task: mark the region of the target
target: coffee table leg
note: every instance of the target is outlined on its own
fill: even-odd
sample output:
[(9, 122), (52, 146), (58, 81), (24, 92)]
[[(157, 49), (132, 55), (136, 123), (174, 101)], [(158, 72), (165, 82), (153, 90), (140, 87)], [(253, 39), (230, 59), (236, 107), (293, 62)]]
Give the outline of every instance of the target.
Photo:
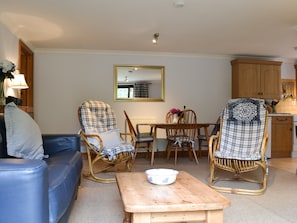
[(209, 223), (223, 223), (223, 210), (214, 210), (210, 211), (207, 211), (206, 222)]
[(123, 222), (124, 223), (131, 223), (131, 213), (125, 212), (125, 216)]
[(133, 213), (132, 216), (132, 222), (135, 223), (151, 223), (151, 213)]

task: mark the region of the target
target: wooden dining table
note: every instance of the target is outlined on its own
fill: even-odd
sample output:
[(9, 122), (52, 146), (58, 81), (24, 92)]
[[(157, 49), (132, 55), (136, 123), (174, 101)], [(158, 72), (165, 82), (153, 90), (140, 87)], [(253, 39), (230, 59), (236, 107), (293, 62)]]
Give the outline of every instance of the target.
[[(154, 154), (156, 150), (157, 152), (157, 130), (160, 129), (166, 129), (164, 130), (172, 129), (176, 129), (178, 124), (182, 129), (182, 125), (188, 125), (190, 124), (186, 124), (178, 123), (180, 124), (172, 123), (140, 123), (137, 125), (150, 125), (153, 131), (153, 146), (151, 154), (151, 166), (153, 166), (154, 162)], [(208, 127), (211, 125), (213, 125), (213, 123), (194, 123), (189, 125), (195, 125), (197, 129), (197, 130), (202, 128), (204, 129), (204, 133), (207, 141), (208, 143), (209, 138), (208, 131)]]

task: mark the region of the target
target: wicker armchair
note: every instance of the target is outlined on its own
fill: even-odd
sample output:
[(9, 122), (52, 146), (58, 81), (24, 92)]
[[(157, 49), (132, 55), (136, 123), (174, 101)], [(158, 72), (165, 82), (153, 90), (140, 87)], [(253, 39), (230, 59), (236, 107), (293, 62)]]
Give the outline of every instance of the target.
[(113, 110), (109, 105), (101, 101), (97, 101), (87, 100), (79, 107), (78, 112), (79, 120), (81, 127), (81, 135), (82, 139), (85, 143), (88, 157), (89, 171), (85, 176), (92, 180), (102, 183), (110, 183), (115, 182), (115, 178), (104, 178), (99, 175), (101, 173), (109, 170), (119, 164), (125, 164), (128, 170), (131, 169), (134, 150), (132, 144), (122, 141), (119, 129), (117, 129), (116, 120)]
[[(210, 174), (209, 185), (213, 188), (221, 192), (240, 194), (259, 195), (265, 192), (267, 184), (267, 161), (265, 155), (268, 136), (267, 131), (267, 111), (265, 105), (264, 100), (260, 99), (241, 98), (239, 99), (233, 99), (229, 100), (224, 110), (220, 125), (220, 131), (215, 135), (210, 137), (209, 146), (210, 168)], [(244, 180), (253, 184), (244, 184), (220, 182), (227, 180)], [(231, 177), (226, 177), (227, 173), (223, 171), (231, 172)], [(222, 177), (223, 174), (226, 178)]]

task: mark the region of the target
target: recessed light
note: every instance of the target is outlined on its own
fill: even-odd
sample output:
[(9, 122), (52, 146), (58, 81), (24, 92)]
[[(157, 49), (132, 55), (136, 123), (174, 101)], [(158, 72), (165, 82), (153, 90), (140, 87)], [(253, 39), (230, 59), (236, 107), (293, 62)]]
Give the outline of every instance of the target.
[(183, 0), (174, 0), (174, 5), (176, 8), (180, 8), (184, 6), (184, 4), (185, 4)]

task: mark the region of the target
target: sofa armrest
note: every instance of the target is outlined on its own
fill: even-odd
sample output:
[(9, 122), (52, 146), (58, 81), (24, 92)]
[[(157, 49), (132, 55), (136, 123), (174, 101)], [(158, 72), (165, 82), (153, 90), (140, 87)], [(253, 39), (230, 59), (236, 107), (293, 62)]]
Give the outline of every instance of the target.
[(42, 137), (43, 141), (44, 153), (49, 155), (57, 153), (63, 151), (79, 151), (80, 153), (80, 135), (76, 134), (43, 134)]
[(33, 223), (48, 222), (49, 217), (48, 196), (48, 172), (46, 163), (42, 160), (14, 159), (10, 159), (0, 159), (0, 197), (1, 201), (0, 206), (0, 222), (28, 222)]

